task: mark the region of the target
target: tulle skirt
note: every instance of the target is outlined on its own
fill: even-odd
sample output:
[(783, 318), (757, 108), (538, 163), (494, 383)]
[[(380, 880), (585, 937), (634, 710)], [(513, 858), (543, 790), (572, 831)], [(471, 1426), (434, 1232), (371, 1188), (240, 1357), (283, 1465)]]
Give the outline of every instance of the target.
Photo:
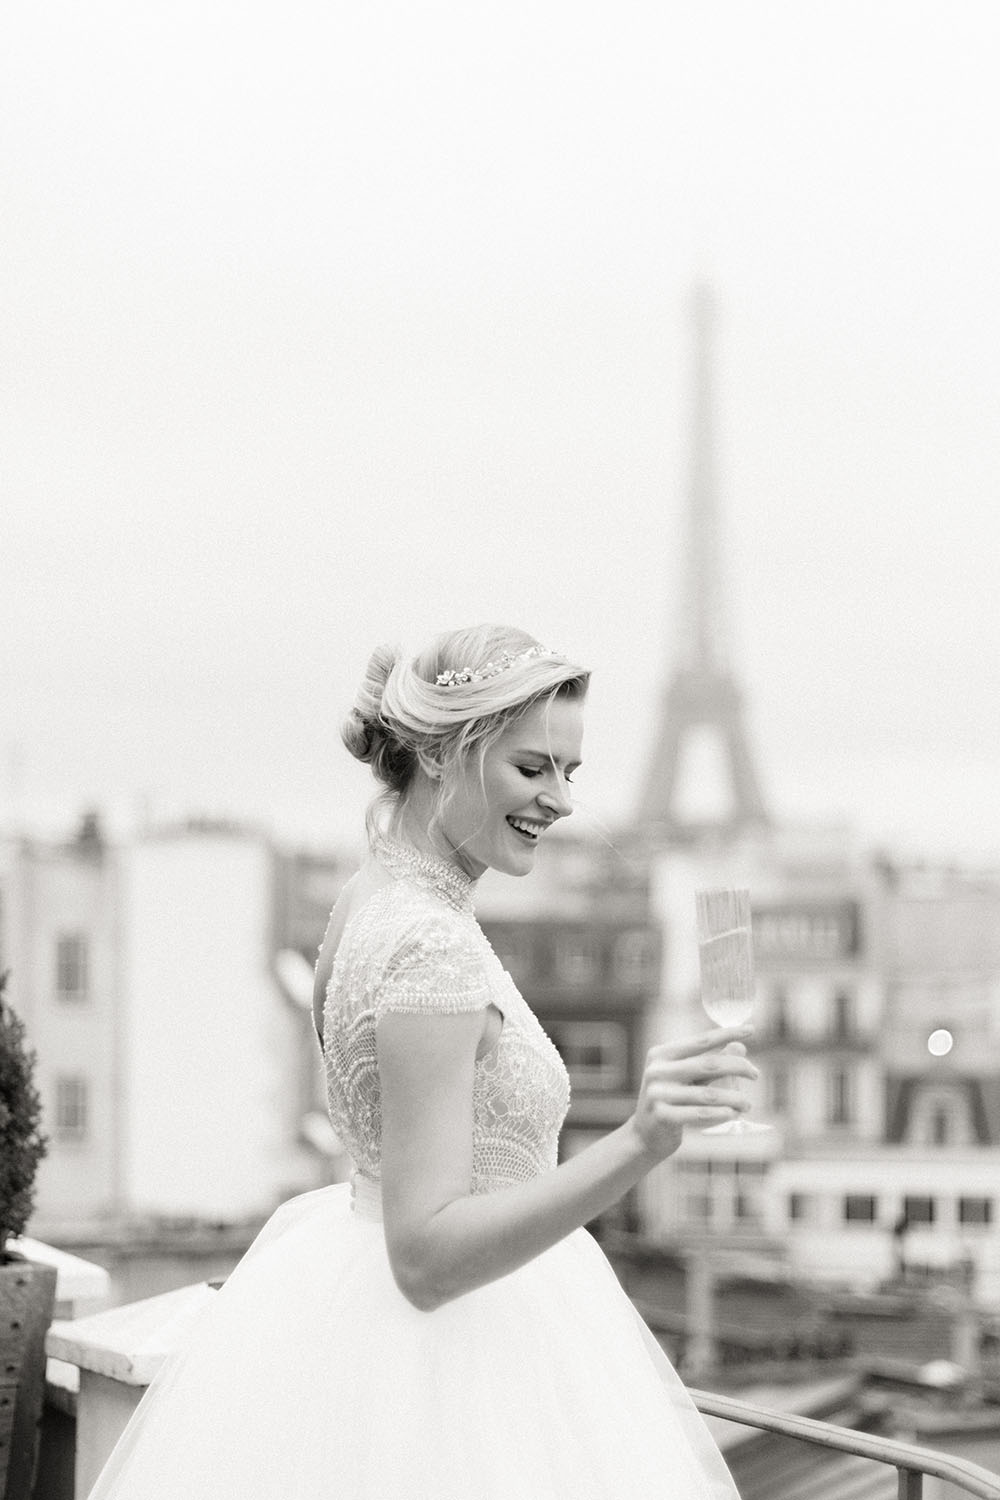
[(426, 1314), (413, 1308), (394, 1285), (377, 1210), (342, 1184), (300, 1196), (280, 1207), (149, 1389), (94, 1487), (93, 1500), (439, 1500), (739, 1500), (726, 1466), (677, 1375), (626, 1297), (604, 1255), (586, 1231), (578, 1230), (523, 1268)]

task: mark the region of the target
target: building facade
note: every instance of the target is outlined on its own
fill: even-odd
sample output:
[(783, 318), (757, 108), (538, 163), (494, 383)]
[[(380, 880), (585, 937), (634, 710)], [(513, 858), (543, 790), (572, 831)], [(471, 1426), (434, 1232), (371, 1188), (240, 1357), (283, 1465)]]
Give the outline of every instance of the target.
[(774, 1177), (773, 1228), (784, 1231), (797, 1266), (813, 1274), (833, 1273), (869, 1284), (902, 1275), (951, 1278), (990, 1302), (1000, 1301), (1000, 883), (953, 871), (895, 870), (883, 865), (867, 911), (878, 956), (877, 1006), (859, 1010), (855, 1063), (842, 1051), (851, 1149), (839, 1152), (829, 1135), (794, 1140)]
[(751, 1091), (754, 1115), (773, 1127), (766, 1135), (718, 1137), (690, 1131), (677, 1158), (653, 1174), (642, 1199), (646, 1228), (656, 1238), (752, 1248), (782, 1257), (794, 1273), (871, 1288), (903, 1275), (970, 1284), (985, 1301), (1000, 1302), (1000, 883), (950, 872), (905, 871), (859, 855), (827, 838), (772, 833), (739, 846), (663, 851), (655, 857), (660, 915), (670, 934), (657, 1021), (665, 1031), (697, 1030), (705, 1024), (699, 1003), (693, 892), (699, 886), (747, 884), (752, 892), (756, 974), (755, 1035), (750, 1051), (762, 1075)]
[(307, 999), (282, 961), (289, 918), (306, 900), (293, 895), (301, 870), (285, 861), (265, 836), (244, 828), (194, 823), (150, 833), (113, 847), (93, 834), (67, 843), (7, 839), (0, 847), (0, 963), (10, 971), (9, 995), (34, 1047), (49, 1150), (38, 1175), (33, 1231), (47, 1236), (151, 1220), (231, 1223), (259, 1219), (290, 1194), (329, 1181), (331, 1149), (307, 1127), (321, 1089), (321, 1070)]
[(63, 845), (25, 839), (0, 840), (0, 968), (9, 972), (7, 999), (25, 1023), (28, 1039), (36, 1054), (35, 1081), (43, 1103), (43, 1125), (50, 1144), (36, 1179), (36, 1220), (40, 1222), (81, 1213), (96, 1217), (112, 1217), (122, 1207), (122, 1060), (120, 1038), (121, 933), (118, 868), (93, 823), (88, 834)]

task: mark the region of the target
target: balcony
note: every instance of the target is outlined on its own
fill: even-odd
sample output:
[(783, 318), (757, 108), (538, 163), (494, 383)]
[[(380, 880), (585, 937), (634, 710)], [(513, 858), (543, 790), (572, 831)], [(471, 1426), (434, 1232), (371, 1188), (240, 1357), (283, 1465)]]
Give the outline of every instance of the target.
[[(692, 1390), (694, 1402), (712, 1425), (732, 1471), (743, 1500), (956, 1500), (963, 1495), (1000, 1500), (1000, 1476), (962, 1457), (818, 1419), (802, 1410), (774, 1410), (728, 1395)], [(203, 1282), (128, 1306), (52, 1324), (46, 1349), (54, 1359), (57, 1385), (49, 1397), (64, 1420), (43, 1427), (43, 1460), (46, 1474), (62, 1478), (44, 1489), (44, 1500), (83, 1500), (145, 1388), (176, 1341), (214, 1292)], [(842, 1410), (844, 1393), (857, 1385), (857, 1377), (849, 1374), (826, 1384), (826, 1401), (813, 1402), (810, 1410)]]
[[(773, 1436), (771, 1440), (727, 1456), (743, 1500), (866, 1500), (951, 1500), (960, 1495), (978, 1496), (982, 1500), (1000, 1500), (1000, 1476), (970, 1461), (924, 1447), (792, 1413), (778, 1413), (723, 1395), (691, 1389), (692, 1398), (703, 1415)], [(821, 1463), (808, 1449), (815, 1449), (827, 1460)], [(925, 1487), (925, 1477), (933, 1482)]]

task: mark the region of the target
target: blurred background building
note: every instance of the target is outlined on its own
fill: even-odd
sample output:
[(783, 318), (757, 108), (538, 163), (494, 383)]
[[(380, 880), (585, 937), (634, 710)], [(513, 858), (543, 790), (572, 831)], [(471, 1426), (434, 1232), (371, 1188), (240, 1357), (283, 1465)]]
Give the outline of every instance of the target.
[(0, 841), (0, 965), (10, 971), (12, 1002), (24, 1020), (38, 1059), (36, 1074), (50, 1146), (38, 1176), (32, 1232), (47, 1240), (86, 1251), (116, 1272), (116, 1293), (123, 1298), (228, 1270), (269, 1212), (284, 1198), (342, 1175), (340, 1148), (327, 1119), (311, 1018), (310, 934), (322, 927), (346, 870), (336, 860), (285, 853), (254, 830), (201, 821), (155, 831), (112, 846), (103, 839), (97, 818), (88, 814), (75, 837), (63, 843), (20, 838)]

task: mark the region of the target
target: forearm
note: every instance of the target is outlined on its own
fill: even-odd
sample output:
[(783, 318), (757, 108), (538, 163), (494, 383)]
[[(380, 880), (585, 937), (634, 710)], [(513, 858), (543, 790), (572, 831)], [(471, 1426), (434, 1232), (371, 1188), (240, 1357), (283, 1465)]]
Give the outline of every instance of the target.
[(744, 1058), (718, 1050), (750, 1034), (746, 1029), (721, 1028), (679, 1044), (661, 1044), (648, 1052), (635, 1110), (628, 1121), (553, 1170), (525, 1183), (490, 1194), (471, 1194), (474, 1128), (472, 1073), (477, 1021), (455, 1017), (445, 1030), (431, 1030), (426, 1023), (399, 1016), (381, 1038), (380, 1064), (383, 1086), (382, 1176), (387, 1248), (399, 1288), (417, 1307), (428, 1310), (512, 1272), (615, 1203), (655, 1165), (678, 1149), (685, 1124), (707, 1125), (735, 1117), (748, 1103), (728, 1081), (733, 1073), (753, 1077), (757, 1070)]
[(611, 1206), (662, 1157), (649, 1152), (632, 1119), (550, 1171), (524, 1183), (495, 1193), (463, 1196), (450, 1201), (430, 1216), (419, 1232), (409, 1235), (394, 1259), (397, 1277), (411, 1301), (426, 1311), (514, 1271)]

